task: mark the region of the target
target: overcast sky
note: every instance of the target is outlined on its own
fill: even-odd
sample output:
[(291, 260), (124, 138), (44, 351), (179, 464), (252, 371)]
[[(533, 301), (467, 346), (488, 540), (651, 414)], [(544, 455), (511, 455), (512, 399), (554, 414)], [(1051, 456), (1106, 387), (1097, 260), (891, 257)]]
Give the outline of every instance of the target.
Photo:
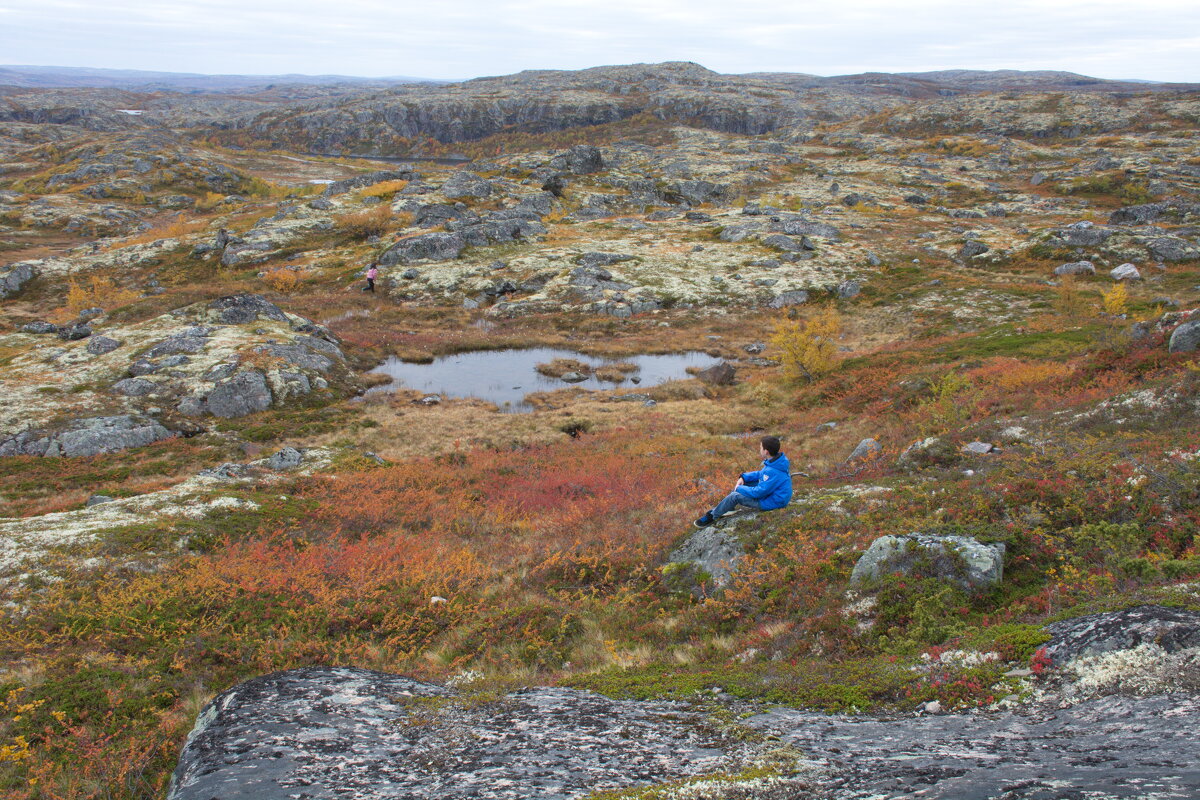
[(787, 71), (829, 75), (874, 71), (905, 72), (958, 68), (1066, 70), (1105, 78), (1200, 82), (1200, 3), (1195, 0), (1021, 0), (981, 3), (958, 0), (845, 0), (821, 3), (780, 0), (424, 0), (194, 0), (0, 0), (0, 61), (10, 64), (94, 67), (220, 74), (330, 74), (458, 79), (535, 69), (570, 69), (639, 62), (694, 61), (719, 72)]

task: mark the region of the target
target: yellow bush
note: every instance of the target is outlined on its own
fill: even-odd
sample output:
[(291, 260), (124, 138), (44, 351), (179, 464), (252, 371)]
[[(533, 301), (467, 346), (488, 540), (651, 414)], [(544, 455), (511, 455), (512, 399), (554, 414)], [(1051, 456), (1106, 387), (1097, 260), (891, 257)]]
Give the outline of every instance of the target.
[(841, 328), (841, 318), (835, 307), (829, 305), (809, 318), (793, 321), (780, 321), (771, 338), (771, 344), (778, 350), (785, 375), (789, 380), (811, 382), (836, 368), (839, 358), (836, 340)]
[(104, 308), (107, 313), (137, 300), (140, 296), (136, 291), (118, 286), (112, 277), (103, 275), (91, 275), (86, 278), (70, 279), (68, 283), (68, 292), (65, 305), (54, 314), (55, 320), (64, 322), (74, 318), (84, 309), (97, 307)]
[(1102, 293), (1102, 300), (1104, 311), (1109, 314), (1116, 316), (1127, 313), (1129, 297), (1127, 286), (1122, 282), (1118, 282)]
[(263, 281), (274, 290), (285, 293), (293, 291), (299, 287), (301, 280), (299, 270), (287, 267), (268, 270), (263, 276)]
[(337, 219), (337, 226), (344, 233), (363, 238), (374, 235), (378, 236), (385, 233), (392, 222), (390, 207), (384, 203), (372, 208), (343, 215)]
[(409, 182), (405, 180), (390, 180), (374, 184), (360, 190), (359, 194), (363, 197), (377, 197), (381, 198), (393, 196), (397, 192), (403, 189)]

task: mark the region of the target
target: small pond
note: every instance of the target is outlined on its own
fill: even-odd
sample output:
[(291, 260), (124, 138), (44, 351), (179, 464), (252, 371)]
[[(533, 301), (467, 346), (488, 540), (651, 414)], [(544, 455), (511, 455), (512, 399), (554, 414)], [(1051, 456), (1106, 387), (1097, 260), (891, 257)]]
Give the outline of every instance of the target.
[[(428, 364), (411, 363), (392, 357), (370, 372), (387, 374), (393, 379), (391, 384), (372, 388), (369, 392), (409, 389), (431, 394), (443, 394), (453, 397), (477, 397), (494, 403), (506, 412), (528, 412), (532, 407), (523, 400), (528, 393), (561, 389), (573, 385), (591, 389), (624, 388), (631, 391), (640, 391), (667, 381), (690, 377), (686, 370), (690, 367), (705, 369), (721, 360), (700, 352), (659, 355), (646, 355), (609, 359), (588, 356), (571, 350), (552, 348), (527, 348), (529, 349), (468, 352), (439, 358)], [(596, 368), (620, 362), (635, 364), (639, 370), (627, 374), (624, 380), (617, 382), (599, 379), (592, 375), (582, 382), (570, 383), (538, 373), (535, 366), (551, 362), (556, 359), (575, 359)]]

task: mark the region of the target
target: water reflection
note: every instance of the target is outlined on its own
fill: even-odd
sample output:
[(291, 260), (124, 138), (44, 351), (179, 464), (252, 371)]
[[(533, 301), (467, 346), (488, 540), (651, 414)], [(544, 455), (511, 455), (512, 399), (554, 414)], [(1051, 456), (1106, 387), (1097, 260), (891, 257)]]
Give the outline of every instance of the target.
[[(700, 352), (658, 355), (645, 355), (612, 359), (597, 358), (566, 349), (550, 348), (530, 348), (517, 350), (479, 351), (442, 357), (429, 364), (408, 363), (392, 357), (370, 372), (387, 374), (393, 379), (391, 384), (372, 388), (370, 392), (409, 389), (431, 394), (445, 394), (452, 397), (476, 397), (492, 402), (506, 412), (526, 412), (532, 409), (523, 399), (528, 393), (558, 389), (571, 385), (594, 389), (610, 389), (620, 387), (640, 390), (669, 381), (688, 377), (687, 367), (708, 368), (721, 360)], [(619, 362), (635, 363), (639, 370), (628, 373), (622, 382), (602, 381), (593, 376), (574, 384), (539, 374), (535, 366), (561, 358), (578, 360), (596, 368)]]

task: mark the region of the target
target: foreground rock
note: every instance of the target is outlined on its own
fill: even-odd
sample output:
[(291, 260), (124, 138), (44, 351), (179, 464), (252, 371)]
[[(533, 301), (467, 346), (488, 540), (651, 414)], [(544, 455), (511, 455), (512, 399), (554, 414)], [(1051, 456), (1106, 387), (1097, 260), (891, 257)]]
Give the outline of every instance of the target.
[[(581, 798), (596, 790), (632, 787), (739, 768), (741, 746), (703, 729), (703, 715), (688, 711), (682, 704), (615, 701), (588, 692), (548, 688), (520, 691), (487, 703), (456, 702), (451, 690), (393, 675), (357, 669), (314, 667), (276, 673), (251, 680), (218, 696), (204, 709), (182, 752), (168, 795), (169, 800), (332, 798)], [(792, 781), (785, 794), (757, 795), (764, 797), (795, 797), (805, 784)]]
[(821, 714), (781, 709), (746, 720), (749, 726), (779, 737), (827, 766), (833, 774), (817, 796), (846, 800), (866, 798), (926, 798), (930, 800), (1010, 800), (1027, 799), (1192, 798), (1200, 796), (1200, 766), (1194, 757), (1200, 742), (1200, 702), (1194, 696), (1166, 695), (1141, 698), (1109, 696), (1068, 707), (1034, 706), (1018, 711), (945, 715), (900, 719)]

